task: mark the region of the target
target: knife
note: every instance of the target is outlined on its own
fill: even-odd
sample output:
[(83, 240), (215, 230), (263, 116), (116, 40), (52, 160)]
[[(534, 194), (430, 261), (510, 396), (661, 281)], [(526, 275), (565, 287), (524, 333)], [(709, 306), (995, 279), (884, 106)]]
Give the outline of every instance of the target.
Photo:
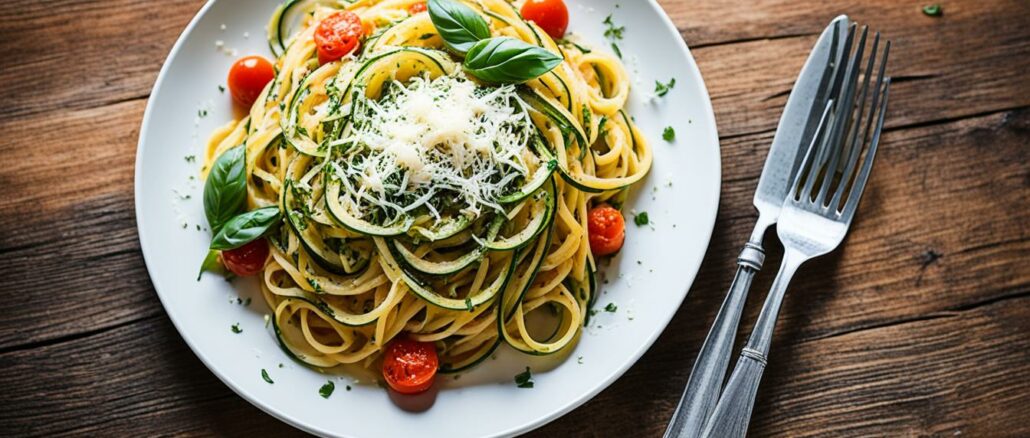
[(733, 282), (699, 353), (678, 406), (665, 432), (665, 438), (699, 438), (719, 398), (732, 351), (733, 343), (747, 294), (754, 277), (764, 262), (763, 238), (767, 229), (777, 222), (781, 207), (802, 160), (804, 145), (810, 143), (831, 88), (832, 72), (840, 57), (850, 21), (846, 15), (840, 15), (825, 28), (803, 67), (785, 106), (760, 177), (753, 202), (759, 214), (754, 230), (737, 260), (738, 266)]

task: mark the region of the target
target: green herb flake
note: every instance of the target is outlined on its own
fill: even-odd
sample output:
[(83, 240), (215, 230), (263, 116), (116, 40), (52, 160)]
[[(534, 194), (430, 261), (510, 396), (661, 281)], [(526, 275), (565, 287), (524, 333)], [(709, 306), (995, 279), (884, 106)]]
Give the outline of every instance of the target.
[(657, 97), (663, 97), (674, 87), (676, 82), (675, 78), (671, 78), (668, 83), (663, 84), (659, 81), (655, 81), (655, 88), (654, 92)]
[(249, 307), (252, 301), (253, 300), (249, 297), (247, 297), (243, 302), (242, 306)]
[(202, 118), (207, 116), (208, 115), (208, 111), (203, 109), (199, 110), (198, 111), (198, 117)]
[(470, 298), (466, 297), (464, 301), (466, 307), (469, 313), (474, 311), (474, 307)]
[(649, 218), (647, 212), (641, 212), (636, 214), (634, 218), (634, 223), (638, 226), (644, 226), (649, 224)]
[(326, 381), (328, 382), (321, 386), (319, 390), (319, 395), (327, 400), (335, 390), (335, 384), (331, 381)]
[(530, 368), (527, 366), (524, 372), (518, 374), (514, 377), (514, 381), (518, 388), (533, 388), (534, 384)]
[(668, 126), (664, 128), (662, 135), (663, 140), (667, 142), (671, 142), (675, 140), (675, 131), (673, 127), (672, 126)]
[(619, 47), (616, 43), (612, 42), (611, 47), (614, 53), (615, 53), (621, 60), (623, 56)]
[(224, 93), (226, 89), (223, 85), (218, 85), (218, 89), (220, 93)]
[(611, 39), (622, 39), (625, 28), (624, 26), (616, 26), (612, 19), (612, 15), (610, 14), (604, 19), (603, 23), (606, 27), (604, 34), (605, 37)]
[(612, 302), (613, 303), (609, 303), (604, 307), (604, 311), (611, 313), (615, 313), (617, 310), (617, 306), (616, 304)]
[(351, 391), (352, 389), (353, 388), (349, 385), (345, 385), (347, 386), (345, 387), (346, 391)]
[(577, 363), (579, 364), (583, 364), (583, 356), (579, 356), (577, 359)]
[(238, 334), (242, 332), (242, 330), (240, 327), (239, 323), (236, 323), (231, 326), (231, 328), (232, 332)]
[(266, 370), (265, 369), (261, 369), (261, 378), (269, 384), (274, 384), (274, 382), (270, 377)]
[(935, 17), (943, 15), (943, 8), (938, 4), (927, 5), (922, 7), (922, 12), (926, 15)]
[(196, 158), (196, 156), (194, 155), (188, 155), (184, 157), (185, 161), (190, 162), (190, 163), (195, 162)]

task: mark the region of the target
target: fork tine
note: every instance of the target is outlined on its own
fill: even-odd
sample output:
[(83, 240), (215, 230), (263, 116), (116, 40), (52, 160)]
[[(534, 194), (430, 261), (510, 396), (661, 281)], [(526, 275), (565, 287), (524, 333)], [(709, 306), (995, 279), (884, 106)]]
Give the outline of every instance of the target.
[[(841, 182), (828, 205), (840, 211), (840, 202), (846, 189), (850, 186), (853, 174), (861, 154), (862, 146), (867, 140), (878, 104), (885, 66), (889, 49), (889, 40), (886, 45), (876, 81), (876, 89), (872, 94), (872, 102), (869, 108), (868, 115), (864, 117), (866, 100), (868, 94), (870, 81), (877, 56), (880, 34), (876, 32), (865, 72), (859, 104), (858, 118), (851, 131), (850, 146), (847, 156), (847, 163), (841, 178)], [(862, 119), (866, 121), (864, 130), (862, 130)], [(863, 131), (860, 138), (859, 131)]]
[[(839, 103), (836, 120), (828, 140), (831, 146), (828, 150), (827, 163), (821, 186), (815, 200), (816, 205), (823, 205), (830, 188), (834, 182), (841, 155), (847, 147), (848, 143), (842, 140), (846, 138), (846, 133), (850, 132), (851, 128), (859, 120), (853, 120), (854, 102), (859, 73), (864, 55), (865, 46), (868, 32), (868, 26), (863, 26), (861, 35), (855, 49), (855, 53), (849, 59), (845, 76), (846, 81), (843, 85), (841, 91), (843, 95)], [(861, 111), (855, 117), (861, 117)]]
[(844, 207), (842, 214), (842, 218), (846, 224), (850, 225), (864, 190), (870, 174), (882, 131), (888, 100), (891, 78), (889, 77), (884, 80), (883, 92), (883, 98), (878, 109), (878, 116), (875, 129), (870, 140), (870, 145), (863, 162), (861, 170), (856, 177), (855, 181)]
[[(814, 165), (809, 165), (816, 159), (823, 143), (822, 138), (825, 132), (831, 110), (835, 102), (832, 98), (827, 101), (819, 122), (815, 129), (812, 139), (790, 189), (788, 200), (795, 201), (810, 196), (810, 187), (804, 191), (800, 191), (800, 185), (803, 179), (809, 182), (816, 177), (819, 168)], [(811, 169), (805, 172), (810, 166)], [(811, 185), (806, 183), (806, 187)]]

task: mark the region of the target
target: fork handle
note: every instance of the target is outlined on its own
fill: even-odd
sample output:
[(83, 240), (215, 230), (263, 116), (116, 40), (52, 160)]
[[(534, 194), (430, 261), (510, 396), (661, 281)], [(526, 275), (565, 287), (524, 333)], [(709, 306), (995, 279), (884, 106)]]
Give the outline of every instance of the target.
[(745, 437), (759, 386), (766, 364), (775, 324), (788, 284), (800, 265), (807, 258), (788, 248), (785, 252), (784, 258), (748, 342), (741, 352), (736, 365), (716, 406), (704, 430), (703, 437)]
[(764, 260), (764, 252), (759, 241), (749, 241), (738, 258), (738, 267), (733, 281), (721, 307), (698, 355), (685, 389), (665, 433), (665, 438), (698, 438), (701, 434), (705, 423), (716, 404), (732, 354), (732, 349), (737, 329), (748, 291), (756, 274), (761, 267)]

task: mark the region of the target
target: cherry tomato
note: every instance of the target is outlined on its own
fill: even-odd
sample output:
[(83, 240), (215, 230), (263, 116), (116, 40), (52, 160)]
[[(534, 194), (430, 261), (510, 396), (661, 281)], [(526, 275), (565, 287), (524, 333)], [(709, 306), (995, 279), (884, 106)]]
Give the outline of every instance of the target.
[(260, 56), (247, 56), (237, 60), (230, 69), (228, 77), (228, 85), (234, 101), (243, 106), (250, 107), (263, 90), (267, 83), (273, 80), (275, 73), (273, 66), (269, 61)]
[(409, 14), (414, 15), (418, 13), (423, 12), (427, 10), (427, 5), (425, 1), (414, 3), (409, 6), (408, 9)]
[(558, 39), (563, 37), (567, 29), (569, 19), (568, 10), (563, 0), (527, 0), (521, 9), (522, 16), (526, 19), (534, 22), (553, 38)]
[(391, 388), (401, 394), (416, 394), (427, 390), (433, 385), (438, 368), (438, 359), (436, 349), (432, 343), (420, 342), (404, 337), (391, 341), (386, 350), (384, 358), (382, 371), (385, 379)]
[(361, 36), (365, 34), (365, 28), (357, 14), (349, 11), (341, 11), (328, 16), (319, 23), (314, 34), (314, 38), (317, 48), (319, 62), (323, 64), (340, 59), (358, 48)]
[(591, 209), (588, 214), (588, 233), (591, 250), (595, 256), (603, 256), (613, 254), (622, 248), (625, 238), (625, 224), (624, 219), (620, 212), (611, 206), (603, 204)]
[(259, 273), (263, 268), (266, 260), (269, 254), (269, 248), (267, 242), (264, 238), (261, 238), (234, 249), (221, 251), (221, 257), (223, 262), (227, 269), (238, 276), (249, 276)]

